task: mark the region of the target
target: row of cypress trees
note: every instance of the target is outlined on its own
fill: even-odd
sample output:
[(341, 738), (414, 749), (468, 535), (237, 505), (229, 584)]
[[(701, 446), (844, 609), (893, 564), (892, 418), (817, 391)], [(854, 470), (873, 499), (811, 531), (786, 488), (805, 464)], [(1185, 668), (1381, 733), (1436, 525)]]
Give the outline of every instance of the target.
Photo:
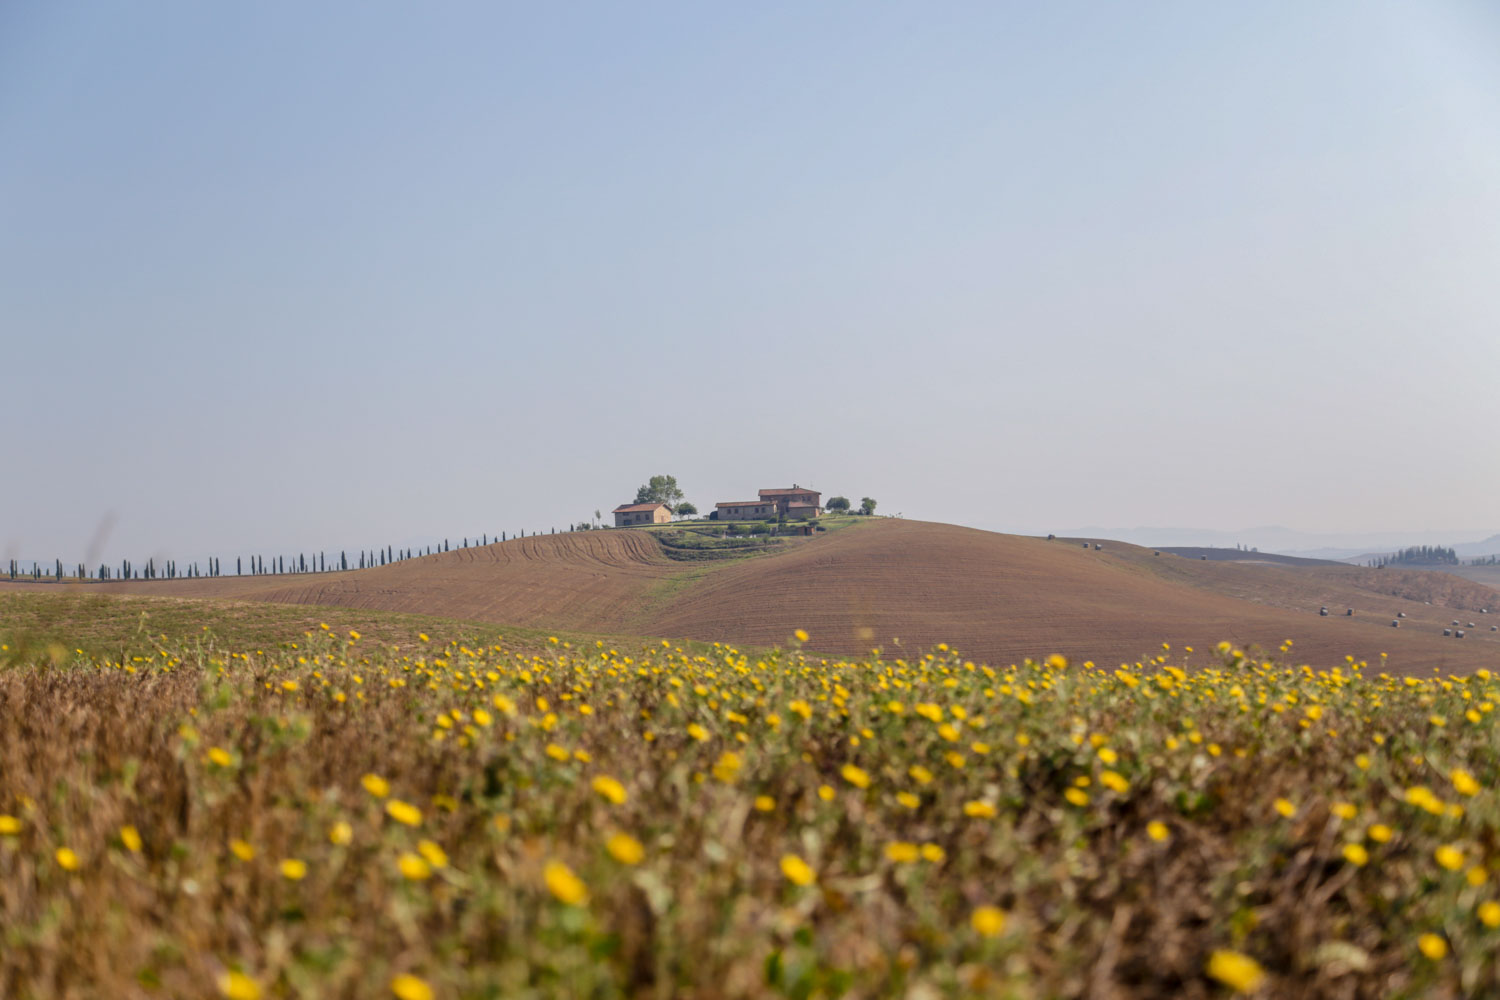
[[(400, 549), (388, 545), (382, 549), (360, 550), (352, 560), (347, 550), (341, 550), (335, 559), (322, 552), (273, 557), (269, 560), (262, 556), (236, 557), (233, 576), (318, 573), (375, 567), (451, 550), (449, 539), (444, 539), (441, 545)], [(126, 558), (118, 566), (102, 563), (92, 572), (82, 564), (69, 568), (75, 580), (145, 580), (214, 577), (224, 576), (220, 558), (210, 557), (203, 568), (196, 562), (181, 568), (175, 560), (166, 560), (159, 566), (154, 559), (148, 559), (144, 566), (137, 566)], [(53, 566), (44, 569), (43, 564), (33, 561), (29, 569), (23, 569), (19, 560), (11, 559), (8, 567), (9, 579), (54, 580), (60, 582), (67, 578), (61, 559), (55, 560)], [(462, 538), (460, 548), (508, 540), (508, 534), (504, 532), (497, 538), (485, 534), (479, 539)], [(526, 537), (524, 529), (516, 537)]]

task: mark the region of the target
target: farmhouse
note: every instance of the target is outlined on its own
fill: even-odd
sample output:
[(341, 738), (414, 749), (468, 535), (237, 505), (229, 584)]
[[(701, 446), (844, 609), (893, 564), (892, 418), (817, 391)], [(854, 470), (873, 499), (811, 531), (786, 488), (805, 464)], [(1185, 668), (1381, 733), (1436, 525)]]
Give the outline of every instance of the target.
[(671, 508), (665, 503), (624, 504), (613, 510), (616, 527), (620, 527), (641, 524), (654, 524), (667, 523), (671, 518)]
[(759, 496), (762, 501), (770, 501), (776, 505), (776, 513), (794, 519), (817, 517), (822, 513), (820, 492), (801, 487), (794, 483), (792, 488), (759, 489)]
[(820, 492), (794, 485), (791, 489), (763, 489), (759, 491), (759, 499), (754, 501), (732, 501), (716, 503), (717, 519), (722, 520), (758, 520), (782, 517), (789, 519), (806, 519), (818, 517), (822, 512)]
[(776, 517), (776, 505), (769, 501), (758, 500), (756, 501), (736, 501), (716, 503), (717, 520), (758, 520)]

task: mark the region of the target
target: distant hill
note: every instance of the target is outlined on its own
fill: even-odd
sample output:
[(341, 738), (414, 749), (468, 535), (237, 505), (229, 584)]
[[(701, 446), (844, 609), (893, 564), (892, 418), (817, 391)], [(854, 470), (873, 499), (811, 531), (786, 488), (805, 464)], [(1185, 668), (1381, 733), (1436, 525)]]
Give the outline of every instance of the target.
[[(1150, 547), (1234, 549), (1236, 545), (1256, 548), (1263, 552), (1317, 559), (1340, 560), (1362, 559), (1416, 545), (1451, 546), (1462, 559), (1500, 553), (1500, 533), (1476, 530), (1351, 533), (1325, 533), (1303, 532), (1278, 526), (1261, 526), (1234, 531), (1161, 527), (1144, 527), (1117, 530), (1093, 527), (1062, 532), (1075, 537), (1106, 537)], [(1482, 538), (1478, 541), (1462, 542), (1463, 538)]]
[[(443, 553), (366, 570), (321, 574), (87, 584), (89, 590), (397, 611), (518, 626), (620, 635), (654, 635), (754, 645), (781, 643), (799, 626), (812, 633), (811, 647), (831, 655), (860, 653), (875, 647), (902, 656), (946, 641), (974, 659), (1002, 664), (1054, 652), (1103, 663), (1137, 660), (1159, 650), (1163, 641), (1204, 652), (1221, 639), (1271, 649), (1291, 637), (1300, 663), (1341, 663), (1345, 654), (1376, 663), (1388, 651), (1392, 670), (1500, 668), (1500, 635), (1478, 627), (1461, 641), (1440, 636), (1451, 617), (1478, 620), (1481, 607), (1498, 609), (1483, 623), (1500, 622), (1500, 591), (1447, 573), (1310, 564), (1302, 560), (1200, 560), (1107, 540), (1041, 539), (917, 521), (874, 518), (848, 528), (799, 540), (776, 554), (722, 562), (682, 562), (668, 557), (649, 531), (630, 529), (543, 535)], [(1389, 627), (1398, 612), (1406, 612), (1399, 630)], [(1335, 615), (1318, 617), (1325, 604)]]
[(1159, 550), (1186, 558), (1213, 561), (1231, 561), (1290, 566), (1341, 566), (1342, 562), (1331, 560), (1308, 558), (1240, 549), (1231, 549), (1212, 547), (1172, 547)]

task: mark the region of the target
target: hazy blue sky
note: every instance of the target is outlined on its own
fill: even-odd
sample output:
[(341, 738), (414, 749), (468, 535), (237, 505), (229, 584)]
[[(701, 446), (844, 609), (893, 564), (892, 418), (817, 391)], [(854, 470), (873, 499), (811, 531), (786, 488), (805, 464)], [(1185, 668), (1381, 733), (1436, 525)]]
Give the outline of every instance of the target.
[(1500, 12), (1481, 2), (743, 4), (37, 3), (0, 4), (0, 354), (6, 431), (0, 438), (0, 551), (76, 562), (107, 512), (118, 516), (107, 558), (351, 547), (566, 524), (626, 500), (651, 473), (673, 472), (701, 507), (795, 480), (913, 516), (1024, 532), (1079, 525), (1286, 526), (1305, 530), (1500, 529)]

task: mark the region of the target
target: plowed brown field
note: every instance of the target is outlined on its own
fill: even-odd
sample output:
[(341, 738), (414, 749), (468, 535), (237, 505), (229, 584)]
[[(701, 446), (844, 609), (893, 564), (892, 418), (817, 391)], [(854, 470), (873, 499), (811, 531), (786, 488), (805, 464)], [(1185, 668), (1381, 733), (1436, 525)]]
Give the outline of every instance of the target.
[[(1100, 552), (1075, 540), (1045, 540), (916, 521), (880, 519), (802, 541), (785, 552), (725, 563), (679, 563), (666, 559), (647, 532), (623, 530), (539, 536), (345, 573), (96, 584), (89, 591), (265, 601), (419, 613), (524, 626), (704, 639), (756, 645), (783, 643), (795, 627), (813, 633), (812, 647), (834, 654), (921, 649), (945, 641), (977, 660), (1006, 663), (1054, 652), (1109, 665), (1151, 654), (1164, 642), (1197, 648), (1200, 660), (1219, 639), (1271, 649), (1290, 637), (1298, 661), (1331, 666), (1347, 654), (1376, 663), (1385, 651), (1392, 671), (1500, 669), (1500, 635), (1487, 628), (1500, 620), (1500, 593), (1482, 585), (1437, 573), (1333, 567), (1291, 567), (1185, 559), (1106, 540)], [(1440, 636), (1453, 618), (1478, 625), (1462, 640)], [(1401, 610), (1408, 615), (1397, 630), (1389, 623)]]

